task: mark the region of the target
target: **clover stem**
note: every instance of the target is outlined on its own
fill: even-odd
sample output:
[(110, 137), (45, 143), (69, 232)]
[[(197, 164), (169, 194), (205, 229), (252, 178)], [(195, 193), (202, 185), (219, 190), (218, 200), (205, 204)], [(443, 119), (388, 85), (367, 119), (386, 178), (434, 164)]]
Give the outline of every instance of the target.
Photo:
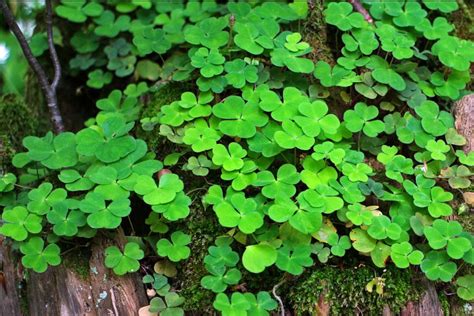
[(361, 135), (361, 133), (362, 131), (359, 131), (358, 135), (357, 146), (359, 152), (360, 150)]
[(47, 38), (50, 55), (54, 69), (54, 76), (51, 85), (45, 71), (42, 67), (37, 59), (33, 54), (26, 38), (18, 25), (12, 12), (8, 6), (6, 0), (0, 0), (0, 10), (3, 14), (5, 21), (13, 34), (16, 37), (26, 59), (33, 70), (37, 77), (47, 103), (51, 121), (54, 129), (56, 133), (63, 132), (65, 129), (62, 116), (59, 109), (57, 99), (56, 92), (57, 86), (61, 77), (61, 69), (58, 57), (53, 42), (52, 17), (52, 9), (51, 0), (45, 0), (46, 10), (45, 22), (47, 29)]
[(134, 226), (131, 220), (130, 216), (127, 216), (129, 224), (130, 224), (131, 230), (131, 236), (134, 236), (135, 235), (135, 231)]

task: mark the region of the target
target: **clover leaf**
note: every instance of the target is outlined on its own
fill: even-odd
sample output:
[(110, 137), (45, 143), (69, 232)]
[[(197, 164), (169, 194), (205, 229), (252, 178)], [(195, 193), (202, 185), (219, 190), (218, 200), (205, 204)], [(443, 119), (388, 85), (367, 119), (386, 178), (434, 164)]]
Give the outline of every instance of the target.
[(314, 72), (314, 77), (320, 80), (321, 84), (325, 87), (329, 87), (338, 86), (344, 87), (351, 86), (355, 82), (359, 82), (358, 76), (352, 71), (344, 68), (338, 65), (336, 65), (332, 68), (327, 62), (323, 61), (318, 61), (315, 67)]
[(107, 10), (97, 16), (99, 17), (93, 20), (98, 25), (95, 29), (95, 34), (106, 37), (113, 38), (117, 36), (121, 32), (128, 30), (130, 25), (130, 16), (126, 15), (118, 16), (120, 17), (115, 18), (115, 14), (109, 10)]
[(66, 199), (68, 193), (63, 189), (57, 189), (53, 190), (53, 184), (46, 182), (41, 184), (38, 188), (32, 190), (28, 193), (28, 197), (30, 200), (27, 207), (30, 212), (40, 215), (44, 215), (48, 213), (51, 208), (55, 204), (60, 202)]
[(163, 316), (184, 316), (184, 312), (180, 305), (184, 304), (185, 299), (174, 292), (169, 292), (164, 295), (164, 300), (160, 297), (154, 297), (150, 302), (149, 313), (158, 313)]
[(216, 49), (227, 44), (228, 43), (229, 33), (223, 30), (228, 26), (228, 21), (224, 18), (218, 18), (212, 17), (203, 20), (196, 24), (188, 27), (184, 30), (184, 39), (188, 42), (194, 45), (202, 45), (210, 49)]
[(253, 273), (260, 273), (264, 271), (266, 267), (268, 267), (272, 265), (276, 262), (278, 253), (276, 249), (270, 245), (266, 243), (259, 243), (261, 244), (251, 245), (246, 247), (242, 257), (242, 262), (245, 268), (249, 271)]
[(474, 60), (474, 55), (472, 52), (474, 47), (473, 43), (468, 41), (459, 39), (455, 37), (449, 36), (445, 36), (436, 42), (432, 47), (432, 53), (437, 56), (442, 63), (447, 66), (459, 71), (465, 71), (469, 69), (470, 65)]
[(414, 250), (410, 243), (405, 241), (400, 243), (393, 244), (391, 247), (391, 251), (390, 256), (395, 265), (399, 268), (408, 268), (409, 265), (419, 265), (422, 261), (424, 256), (422, 252), (418, 250)]
[(167, 257), (173, 262), (177, 262), (188, 258), (190, 254), (190, 249), (187, 245), (191, 242), (191, 236), (186, 234), (181, 231), (175, 231), (171, 236), (171, 242), (167, 239), (160, 239), (156, 245), (158, 254), (163, 257)]
[(221, 175), (221, 179), (229, 181), (232, 180), (232, 188), (237, 191), (240, 191), (255, 183), (257, 179), (257, 175), (254, 171), (257, 169), (257, 165), (251, 160), (245, 160), (244, 165), (241, 169), (237, 171), (233, 171), (229, 172), (224, 170)]
[(228, 148), (221, 144), (217, 144), (212, 151), (213, 155), (212, 159), (213, 163), (219, 166), (222, 166), (224, 170), (229, 171), (239, 170), (243, 167), (244, 163), (243, 159), (247, 155), (247, 151), (242, 148), (238, 143), (233, 142), (229, 144)]
[(458, 3), (454, 0), (422, 0), (423, 4), (429, 9), (432, 10), (438, 10), (444, 13), (448, 13), (454, 11), (458, 9)]
[(370, 236), (375, 239), (381, 240), (387, 238), (387, 237), (393, 240), (398, 240), (402, 232), (401, 228), (398, 224), (391, 221), (389, 217), (383, 215), (373, 217), (370, 225), (367, 231)]
[(176, 174), (165, 174), (160, 177), (159, 182), (157, 186), (154, 180), (149, 176), (140, 176), (137, 180), (136, 184), (134, 188), (135, 192), (143, 196), (143, 200), (148, 204), (153, 206), (172, 202), (177, 196), (177, 194), (183, 190), (183, 183)]
[(92, 2), (87, 3), (86, 0), (70, 1), (65, 0), (61, 0), (61, 4), (55, 7), (55, 11), (57, 15), (75, 23), (81, 23), (86, 21), (87, 17), (95, 17), (100, 16), (103, 12), (103, 7), (100, 3)]
[(364, 163), (359, 163), (356, 165), (354, 165), (350, 163), (344, 163), (342, 166), (342, 173), (348, 177), (350, 181), (354, 182), (358, 181), (363, 182), (367, 182), (369, 178), (368, 179), (368, 175), (372, 173), (372, 168), (368, 165)]
[[(366, 225), (371, 225), (374, 218), (374, 216), (371, 210), (365, 206), (358, 203), (356, 204), (350, 205), (348, 206), (348, 210), (346, 213), (347, 218), (354, 224), (359, 226), (363, 224)], [(380, 233), (376, 231), (375, 235), (379, 235)]]
[(124, 117), (109, 117), (102, 122), (98, 122), (98, 128), (94, 128), (90, 127), (82, 130), (76, 134), (77, 149), (77, 153), (89, 157), (94, 156), (98, 159), (106, 163), (110, 163), (118, 160), (126, 156), (136, 148), (136, 140), (127, 134), (133, 127), (133, 123), (126, 123)]
[(444, 220), (436, 219), (431, 226), (424, 228), (424, 234), (428, 240), (430, 247), (436, 250), (447, 247), (447, 254), (454, 259), (459, 259), (463, 257), (465, 253), (471, 249), (472, 247), (470, 240), (464, 237), (459, 236), (462, 232), (462, 226), (456, 221), (452, 221), (448, 222)]
[(274, 132), (274, 136), (275, 140), (278, 145), (285, 149), (290, 149), (297, 148), (303, 150), (307, 150), (312, 147), (315, 141), (313, 137), (306, 136), (301, 128), (297, 124), (292, 121), (284, 121), (282, 124), (282, 130)]
[(315, 160), (328, 159), (333, 163), (336, 165), (340, 164), (342, 162), (345, 155), (345, 152), (343, 148), (335, 148), (334, 142), (326, 141), (322, 143), (315, 145), (313, 149), (314, 153), (310, 156)]
[(123, 252), (116, 246), (110, 246), (105, 249), (105, 266), (109, 268), (113, 269), (114, 273), (118, 275), (123, 275), (127, 273), (135, 272), (139, 270), (140, 266), (139, 260), (144, 259), (144, 252), (140, 248), (138, 244), (133, 242), (129, 242), (124, 245)]
[(52, 169), (58, 169), (75, 166), (77, 162), (76, 143), (74, 134), (69, 132), (62, 133), (54, 137), (50, 131), (48, 134), (41, 138), (33, 136), (28, 136), (23, 139), (23, 145), (28, 149), (27, 156), (33, 161), (38, 161), (46, 167)]
[(258, 68), (254, 65), (248, 65), (244, 60), (240, 59), (236, 59), (225, 63), (224, 68), (227, 74), (225, 76), (227, 82), (235, 88), (241, 88), (245, 86), (246, 82), (253, 83), (257, 82), (258, 78)]
[(250, 309), (250, 304), (244, 295), (244, 294), (235, 291), (232, 295), (230, 301), (226, 294), (222, 293), (218, 293), (213, 303), (213, 307), (217, 310), (221, 312), (223, 316), (246, 315), (248, 310)]
[(468, 301), (472, 301), (474, 298), (474, 275), (467, 275), (465, 276), (459, 277), (456, 281), (457, 288), (457, 292), (458, 296), (464, 300)]
[(372, 30), (364, 29), (356, 29), (351, 32), (353, 35), (345, 34), (342, 37), (342, 39), (345, 44), (345, 48), (350, 52), (356, 51), (357, 49), (365, 55), (370, 55), (379, 47), (379, 43), (376, 37), (374, 32)]
[(337, 179), (337, 172), (334, 168), (327, 165), (325, 161), (319, 160), (317, 161), (308, 156), (303, 162), (303, 166), (304, 170), (301, 173), (301, 181), (306, 184), (308, 188), (312, 189), (316, 188), (320, 184), (328, 184), (332, 180)]
[(80, 211), (76, 210), (69, 210), (68, 206), (65, 202), (61, 202), (54, 205), (51, 211), (47, 215), (47, 219), (49, 223), (53, 224), (53, 231), (56, 235), (61, 236), (75, 236), (78, 232), (78, 228), (84, 226), (86, 223), (86, 218), (85, 214)]
[(304, 191), (304, 196), (305, 200), (309, 202), (312, 206), (317, 207), (322, 207), (324, 213), (329, 214), (333, 212), (342, 208), (345, 202), (338, 196), (339, 192), (331, 187), (327, 185), (323, 184), (317, 184), (314, 190), (308, 190)]
[(241, 278), (241, 274), (239, 270), (235, 268), (232, 268), (226, 271), (226, 268), (223, 266), (207, 266), (206, 269), (212, 274), (204, 276), (201, 280), (201, 286), (207, 289), (211, 290), (216, 293), (223, 292), (226, 290), (229, 285), (237, 285)]
[(284, 246), (279, 248), (276, 262), (276, 266), (281, 270), (288, 272), (294, 275), (300, 275), (303, 271), (303, 267), (308, 267), (312, 265), (313, 261), (311, 257), (312, 249), (310, 245), (298, 245), (294, 247)]
[(274, 44), (273, 40), (280, 30), (278, 23), (274, 20), (270, 18), (265, 18), (267, 19), (255, 20), (250, 23), (248, 22), (236, 22), (234, 28), (237, 34), (235, 35), (234, 40), (235, 44), (240, 48), (254, 55), (259, 55), (263, 53), (264, 49), (270, 49), (274, 48)]
[(9, 209), (4, 210), (2, 214), (3, 225), (0, 228), (0, 233), (5, 236), (9, 237), (17, 241), (22, 241), (27, 239), (29, 233), (35, 234), (41, 232), (42, 228), (42, 218), (35, 214), (29, 213), (25, 207), (21, 206), (16, 206), (15, 208)]
[(393, 22), (398, 26), (402, 27), (413, 26), (417, 25), (423, 18), (427, 16), (427, 11), (423, 10), (420, 4), (416, 2), (407, 2), (403, 10), (393, 18)]
[(434, 136), (440, 136), (445, 135), (449, 128), (454, 126), (452, 115), (447, 112), (443, 111), (439, 111), (439, 107), (435, 102), (431, 101), (424, 101), (421, 105), (415, 108), (416, 113), (421, 117), (421, 124), (424, 130)]
[(215, 267), (219, 266), (234, 267), (237, 263), (239, 261), (239, 257), (238, 253), (234, 252), (229, 245), (215, 245), (217, 246), (212, 246), (208, 248), (209, 255), (206, 255), (204, 259), (204, 263), (209, 266), (213, 266)]
[(208, 92), (200, 93), (197, 98), (195, 94), (191, 92), (185, 92), (181, 95), (181, 99), (178, 103), (181, 108), (188, 109), (189, 113), (188, 114), (193, 118), (202, 117), (206, 117), (210, 115), (212, 111), (210, 105), (207, 104), (214, 99), (212, 93)]
[(256, 298), (254, 294), (248, 292), (244, 294), (246, 298), (250, 305), (250, 309), (248, 311), (248, 315), (263, 316), (269, 316), (271, 311), (277, 309), (278, 305), (276, 301), (271, 297), (269, 293), (264, 291), (259, 291), (256, 296)]
[(211, 161), (205, 156), (204, 155), (200, 155), (197, 157), (189, 157), (187, 163), (183, 166), (183, 170), (188, 170), (192, 171), (194, 175), (199, 176), (204, 176), (208, 175), (209, 171), (209, 170), (213, 165)]
[(260, 109), (257, 103), (251, 102), (247, 103), (246, 104), (242, 98), (235, 96), (229, 96), (225, 101), (212, 107), (213, 114), (217, 117), (222, 119), (218, 126), (222, 132), (230, 136), (235, 136), (243, 138), (249, 138), (254, 136), (256, 132), (256, 128), (264, 126), (268, 121), (268, 117)]
[(107, 205), (103, 196), (95, 192), (89, 192), (79, 205), (81, 211), (89, 214), (87, 217), (87, 222), (90, 227), (98, 229), (103, 228), (113, 229), (118, 227), (120, 225), (122, 217), (128, 216), (131, 211), (130, 204), (130, 200), (126, 198), (118, 199), (111, 202)]
[(259, 186), (263, 186), (262, 193), (265, 197), (274, 199), (278, 196), (279, 197), (289, 197), (293, 196), (296, 192), (295, 185), (300, 181), (300, 177), (294, 165), (288, 164), (283, 164), (278, 170), (276, 179), (270, 171), (266, 170), (261, 172), (257, 174), (257, 178), (254, 185)]
[(434, 251), (430, 251), (425, 257), (422, 262), (420, 266), (422, 271), (424, 272), (428, 279), (433, 281), (440, 280), (444, 282), (449, 282), (454, 276), (457, 270), (457, 266), (455, 262), (449, 261), (448, 255), (444, 252)]
[(309, 104), (307, 103), (303, 103), (299, 105), (298, 110), (301, 115), (296, 116), (292, 119), (301, 127), (305, 135), (312, 137), (315, 137), (319, 135), (321, 131), (327, 134), (335, 134), (339, 127), (340, 123), (337, 117), (333, 114), (328, 114), (328, 108), (325, 102), (320, 100), (318, 100)]
[(344, 2), (340, 3), (336, 3), (330, 2), (328, 6), (324, 13), (327, 23), (337, 26), (341, 31), (347, 31), (355, 27), (358, 28), (362, 27), (365, 22), (363, 16), (357, 12), (353, 12), (353, 8), (351, 4)]
[(215, 129), (210, 127), (205, 120), (198, 119), (194, 122), (192, 127), (186, 129), (184, 134), (183, 141), (185, 144), (190, 145), (194, 152), (198, 153), (203, 151), (210, 150), (214, 148), (221, 137), (221, 135)]
[(350, 239), (351, 239), (353, 243), (352, 244), (353, 248), (363, 253), (368, 253), (372, 251), (376, 248), (376, 240), (372, 239), (367, 233), (367, 232), (359, 228), (357, 228), (350, 231)]
[(381, 66), (374, 69), (372, 73), (372, 77), (378, 82), (385, 84), (387, 84), (394, 89), (398, 91), (403, 91), (406, 87), (405, 79), (404, 81), (403, 77), (394, 70), (389, 68), (388, 64), (382, 64)]
[(454, 28), (444, 17), (438, 17), (431, 23), (429, 19), (424, 19), (422, 22), (415, 25), (416, 30), (423, 32), (423, 36), (428, 39), (431, 40), (439, 39), (447, 36)]
[(109, 84), (112, 82), (112, 74), (109, 72), (105, 72), (101, 69), (97, 69), (93, 71), (88, 73), (87, 87), (88, 86), (92, 88), (99, 89), (100, 89)]
[(255, 152), (260, 153), (265, 157), (271, 157), (275, 156), (284, 150), (276, 142), (273, 136), (275, 132), (281, 130), (280, 126), (274, 121), (268, 121), (270, 122), (261, 129), (261, 130), (256, 132), (255, 136), (247, 140), (248, 146), (249, 144), (249, 149)]
[(217, 49), (212, 49), (210, 50), (204, 47), (202, 47), (195, 51), (195, 52), (191, 57), (191, 63), (195, 68), (200, 68), (200, 74), (206, 78), (210, 78), (217, 75), (221, 74), (224, 69), (223, 63), (224, 65), (225, 60), (224, 56), (221, 55)]
[(344, 236), (338, 237), (337, 233), (333, 233), (328, 236), (327, 243), (331, 246), (331, 253), (336, 256), (340, 257), (344, 256), (347, 250), (351, 248), (351, 244), (350, 240), (348, 236)]
[(346, 128), (352, 132), (356, 132), (363, 131), (367, 136), (372, 137), (376, 137), (380, 133), (384, 131), (385, 125), (382, 121), (378, 120), (372, 120), (378, 116), (378, 109), (374, 106), (367, 106), (365, 103), (359, 102), (355, 105), (354, 110), (347, 110), (344, 114), (344, 119)]
[(257, 204), (253, 198), (245, 198), (244, 193), (236, 193), (231, 196), (229, 202), (224, 202), (214, 206), (214, 209), (221, 225), (225, 227), (238, 227), (243, 233), (248, 234), (252, 233), (263, 225), (263, 215), (257, 209)]
[(47, 271), (48, 265), (55, 266), (59, 265), (61, 263), (60, 252), (60, 248), (56, 244), (52, 243), (44, 247), (44, 242), (42, 238), (38, 237), (33, 237), (19, 247), (21, 252), (24, 255), (21, 260), (24, 267), (33, 269), (36, 273), (41, 273)]
[(166, 37), (165, 32), (161, 29), (145, 28), (139, 33), (134, 34), (133, 42), (137, 48), (140, 55), (145, 55), (149, 54), (153, 52), (159, 54), (163, 54), (167, 52), (171, 47), (171, 43)]
[(13, 190), (15, 185), (17, 181), (17, 177), (13, 174), (11, 173), (7, 173), (0, 176), (0, 192), (9, 192)]

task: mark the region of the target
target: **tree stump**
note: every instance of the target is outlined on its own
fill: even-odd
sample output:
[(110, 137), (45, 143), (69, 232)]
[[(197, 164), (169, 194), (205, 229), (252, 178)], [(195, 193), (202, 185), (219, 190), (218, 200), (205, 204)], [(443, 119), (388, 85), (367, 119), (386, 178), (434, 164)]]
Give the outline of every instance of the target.
[(467, 142), (463, 149), (466, 154), (473, 150), (474, 150), (474, 94), (470, 94), (465, 96), (461, 99), (455, 103), (454, 107), (455, 119), (455, 126), (457, 131), (466, 138)]

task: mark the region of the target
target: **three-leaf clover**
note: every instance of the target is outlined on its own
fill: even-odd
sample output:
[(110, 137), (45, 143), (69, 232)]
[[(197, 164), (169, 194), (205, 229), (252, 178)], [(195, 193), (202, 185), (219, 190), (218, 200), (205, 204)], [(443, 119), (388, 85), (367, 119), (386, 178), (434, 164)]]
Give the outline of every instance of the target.
[(431, 248), (438, 250), (447, 247), (447, 254), (454, 259), (459, 259), (463, 257), (465, 253), (471, 249), (472, 247), (470, 240), (464, 237), (459, 236), (462, 232), (462, 226), (456, 221), (447, 221), (438, 219), (433, 222), (432, 226), (424, 227), (424, 234), (426, 237)]
[(195, 51), (195, 52), (191, 57), (191, 63), (195, 68), (200, 68), (200, 74), (206, 78), (210, 78), (214, 76), (218, 75), (222, 73), (224, 69), (223, 65), (225, 61), (225, 57), (221, 55), (217, 49), (212, 49), (210, 50), (204, 47), (202, 47)]
[(242, 258), (242, 262), (245, 268), (249, 271), (253, 273), (259, 273), (265, 270), (265, 268), (271, 266), (276, 262), (278, 253), (276, 249), (267, 243), (261, 243), (259, 244), (247, 246), (243, 254)]
[(180, 305), (184, 304), (185, 299), (184, 297), (180, 297), (177, 293), (173, 292), (169, 292), (164, 296), (164, 300), (160, 297), (154, 297), (150, 302), (149, 313), (158, 313), (163, 316), (183, 316), (184, 312)]
[(467, 301), (472, 301), (474, 298), (474, 275), (468, 275), (460, 277), (456, 280), (457, 289), (457, 293), (459, 297)]
[(227, 82), (235, 88), (241, 88), (245, 86), (246, 82), (253, 83), (257, 82), (258, 78), (258, 70), (256, 66), (247, 64), (244, 60), (240, 59), (236, 59), (225, 63), (224, 68), (227, 74), (225, 76)]
[(391, 251), (390, 256), (395, 265), (399, 268), (408, 268), (409, 264), (415, 265), (419, 265), (422, 261), (424, 256), (422, 252), (418, 250), (413, 250), (412, 245), (408, 242), (404, 241), (404, 242), (393, 244), (391, 247)]
[(359, 163), (356, 165), (349, 163), (344, 163), (342, 166), (342, 173), (348, 177), (350, 181), (354, 182), (358, 181), (363, 182), (367, 182), (369, 178), (368, 179), (368, 175), (372, 173), (372, 168), (368, 165), (365, 163)]
[(29, 211), (36, 214), (40, 215), (44, 215), (48, 213), (52, 206), (56, 205), (55, 204), (65, 200), (67, 196), (66, 190), (59, 188), (53, 190), (53, 186), (50, 182), (46, 182), (41, 184), (38, 188), (33, 189), (28, 193), (28, 197), (30, 201), (27, 206)]
[(229, 96), (225, 101), (213, 106), (212, 111), (215, 116), (222, 119), (218, 126), (223, 133), (230, 136), (235, 136), (243, 138), (249, 138), (255, 135), (257, 127), (263, 127), (268, 121), (268, 116), (262, 112), (256, 102), (251, 102), (245, 103), (242, 98), (235, 96)]
[(311, 103), (302, 103), (298, 106), (298, 110), (301, 115), (296, 116), (292, 119), (301, 127), (305, 135), (312, 137), (315, 137), (319, 135), (321, 131), (327, 134), (335, 134), (339, 127), (340, 123), (337, 117), (333, 114), (328, 114), (328, 109), (327, 105), (324, 101), (318, 100)]
[(269, 311), (275, 310), (278, 306), (277, 302), (271, 297), (269, 293), (264, 291), (259, 291), (256, 296), (253, 294), (248, 292), (244, 294), (246, 298), (250, 305), (250, 309), (248, 311), (248, 315), (268, 316), (270, 315)]
[(9, 209), (4, 210), (2, 214), (2, 219), (4, 222), (0, 229), (0, 233), (5, 236), (9, 237), (17, 241), (22, 241), (27, 239), (29, 233), (35, 234), (41, 232), (42, 228), (42, 218), (35, 214), (29, 213), (25, 207), (21, 206), (16, 206), (15, 208)]
[(233, 268), (226, 270), (225, 266), (206, 266), (206, 270), (207, 269), (211, 275), (204, 276), (201, 280), (201, 285), (205, 288), (211, 290), (216, 293), (224, 292), (229, 285), (237, 285), (241, 278), (241, 274), (239, 270), (235, 268)]
[(244, 193), (240, 192), (232, 195), (228, 201), (215, 205), (214, 209), (221, 225), (225, 227), (238, 227), (243, 233), (248, 234), (252, 233), (263, 225), (263, 214), (260, 213), (257, 208), (257, 204), (255, 200), (251, 198), (245, 198)]
[(143, 196), (143, 200), (150, 205), (166, 204), (172, 201), (176, 198), (177, 194), (182, 191), (184, 187), (183, 183), (176, 174), (165, 174), (160, 177), (158, 185), (152, 177), (148, 176), (142, 176), (138, 177), (134, 188), (135, 192)]
[(296, 192), (295, 185), (300, 181), (300, 177), (297, 171), (295, 166), (291, 164), (284, 164), (278, 169), (276, 179), (270, 171), (266, 170), (261, 172), (257, 174), (257, 178), (254, 185), (259, 186), (263, 186), (262, 193), (265, 197), (274, 199), (277, 197), (289, 197), (293, 196)]
[(344, 256), (347, 250), (351, 248), (351, 244), (350, 240), (348, 236), (343, 236), (339, 237), (337, 233), (333, 233), (329, 235), (327, 239), (327, 243), (331, 246), (331, 253), (336, 256), (340, 257)]
[(106, 228), (111, 229), (116, 228), (120, 225), (122, 217), (128, 216), (131, 213), (130, 200), (126, 198), (117, 199), (107, 204), (104, 198), (101, 194), (94, 192), (89, 192), (84, 199), (80, 201), (79, 206), (81, 211), (89, 214), (87, 217), (87, 222), (90, 227), (98, 229), (99, 228)]
[(428, 279), (433, 281), (440, 280), (444, 282), (449, 282), (454, 276), (457, 270), (457, 266), (455, 262), (449, 261), (449, 257), (446, 252), (434, 251), (430, 251), (425, 257), (422, 262), (420, 266), (422, 271), (424, 272)]
[(362, 27), (365, 22), (363, 16), (357, 12), (353, 12), (353, 8), (351, 4), (344, 2), (337, 3), (333, 2), (329, 3), (327, 9), (323, 12), (326, 18), (326, 22), (332, 25), (336, 26), (343, 31), (347, 31), (355, 27), (358, 28)]
[(86, 0), (70, 1), (65, 0), (61, 0), (61, 4), (55, 7), (55, 11), (57, 15), (70, 21), (76, 23), (81, 23), (86, 21), (87, 17), (96, 17), (101, 15), (103, 11), (103, 7), (100, 3), (94, 2), (89, 2), (88, 4)]
[(430, 152), (431, 156), (432, 159), (436, 160), (440, 160), (442, 161), (446, 160), (446, 156), (445, 154), (450, 151), (450, 146), (448, 145), (442, 140), (434, 141), (436, 140), (429, 140), (427, 143), (425, 148)]
[(140, 267), (139, 260), (143, 259), (144, 255), (143, 251), (137, 243), (132, 242), (128, 242), (123, 248), (123, 252), (116, 246), (111, 246), (105, 249), (105, 263), (106, 267), (113, 269), (114, 273), (118, 275), (123, 275), (127, 273), (136, 272)]
[(235, 291), (232, 295), (230, 301), (226, 294), (222, 293), (218, 293), (213, 303), (213, 307), (217, 310), (221, 312), (223, 316), (243, 315), (247, 315), (247, 312), (250, 308), (250, 304), (244, 294)]
[(212, 18), (207, 18), (201, 21), (195, 25), (191, 25), (187, 27), (184, 31), (184, 39), (188, 42), (194, 45), (202, 45), (210, 49), (216, 49), (228, 43), (229, 33), (223, 29), (228, 26), (228, 21), (224, 18), (220, 18), (210, 17)]
[(50, 131), (48, 134), (41, 138), (33, 136), (28, 136), (23, 139), (23, 144), (28, 150), (27, 155), (30, 160), (34, 161), (38, 161), (46, 167), (52, 169), (57, 169), (75, 166), (77, 162), (76, 143), (74, 134), (69, 132), (62, 133), (54, 137)]
[(53, 231), (56, 235), (61, 236), (75, 236), (78, 232), (78, 228), (84, 226), (86, 223), (86, 217), (84, 213), (78, 210), (69, 210), (66, 202), (54, 204), (52, 210), (48, 212), (47, 217), (49, 223), (53, 224)]
[(213, 155), (212, 159), (213, 163), (219, 166), (222, 166), (224, 170), (229, 171), (239, 170), (243, 167), (244, 163), (243, 159), (247, 155), (247, 151), (242, 148), (238, 143), (233, 142), (229, 144), (228, 148), (221, 144), (217, 144), (212, 151)]
[(347, 110), (344, 114), (345, 127), (352, 132), (356, 132), (363, 131), (367, 136), (372, 137), (376, 137), (379, 133), (383, 132), (385, 128), (385, 124), (379, 120), (373, 120), (378, 116), (379, 112), (375, 106), (367, 106), (364, 102), (359, 102), (355, 105), (354, 110)]
[(171, 242), (167, 239), (160, 239), (156, 245), (158, 254), (163, 257), (167, 257), (173, 262), (177, 262), (185, 259), (189, 257), (190, 253), (190, 249), (187, 245), (191, 242), (191, 236), (186, 234), (181, 231), (175, 231), (171, 236)]
[(387, 237), (393, 240), (399, 240), (402, 230), (398, 224), (391, 221), (389, 217), (383, 215), (373, 217), (370, 225), (367, 231), (370, 236), (375, 239), (381, 240), (387, 238)]
[(445, 111), (440, 111), (438, 106), (435, 102), (431, 101), (425, 101), (415, 108), (416, 113), (421, 117), (421, 124), (424, 130), (428, 133), (434, 136), (440, 136), (445, 135), (449, 128), (454, 127), (454, 121), (451, 114)]
[(106, 10), (97, 17), (94, 21), (97, 25), (94, 31), (96, 35), (112, 38), (116, 37), (119, 33), (128, 30), (130, 25), (130, 16), (126, 15), (118, 16), (120, 17), (115, 18), (115, 14), (112, 11)]
[(53, 243), (48, 245), (44, 248), (44, 242), (42, 238), (38, 237), (33, 237), (24, 243), (20, 246), (20, 250), (24, 256), (23, 256), (21, 260), (24, 267), (33, 269), (36, 273), (41, 273), (47, 271), (48, 265), (55, 266), (59, 265), (61, 262), (60, 253), (60, 249), (57, 245)]
[(278, 145), (285, 149), (290, 149), (297, 148), (303, 150), (307, 150), (312, 147), (315, 141), (314, 137), (307, 136), (303, 131), (297, 124), (292, 121), (287, 120), (282, 123), (282, 130), (276, 131), (274, 134), (274, 139)]
[(308, 267), (312, 265), (313, 261), (311, 257), (312, 251), (312, 247), (309, 245), (297, 245), (293, 247), (285, 246), (279, 248), (276, 262), (276, 266), (281, 270), (288, 272), (294, 275), (300, 275), (303, 271), (303, 267)]

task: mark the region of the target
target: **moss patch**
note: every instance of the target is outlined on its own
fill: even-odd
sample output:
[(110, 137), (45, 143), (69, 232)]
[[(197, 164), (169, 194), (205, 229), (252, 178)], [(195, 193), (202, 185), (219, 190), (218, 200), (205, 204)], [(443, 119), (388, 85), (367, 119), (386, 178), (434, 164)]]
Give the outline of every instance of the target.
[(89, 261), (91, 253), (89, 248), (80, 248), (76, 250), (68, 253), (62, 259), (62, 263), (66, 268), (76, 272), (78, 276), (85, 280), (89, 278), (90, 274), (90, 270)]
[[(330, 305), (331, 315), (347, 315), (352, 314), (356, 311), (365, 315), (381, 315), (384, 307), (388, 306), (393, 313), (397, 314), (407, 301), (415, 301), (420, 297), (421, 289), (416, 288), (412, 282), (412, 274), (410, 270), (399, 270), (394, 267), (390, 267), (382, 271), (378, 271), (371, 267), (365, 266), (341, 268), (327, 266), (316, 268), (305, 273), (290, 290), (287, 298), (296, 315), (315, 314), (320, 296), (325, 294), (325, 299)], [(384, 290), (382, 296), (374, 291), (371, 293), (366, 290), (366, 285), (375, 277), (380, 277), (384, 279)]]

